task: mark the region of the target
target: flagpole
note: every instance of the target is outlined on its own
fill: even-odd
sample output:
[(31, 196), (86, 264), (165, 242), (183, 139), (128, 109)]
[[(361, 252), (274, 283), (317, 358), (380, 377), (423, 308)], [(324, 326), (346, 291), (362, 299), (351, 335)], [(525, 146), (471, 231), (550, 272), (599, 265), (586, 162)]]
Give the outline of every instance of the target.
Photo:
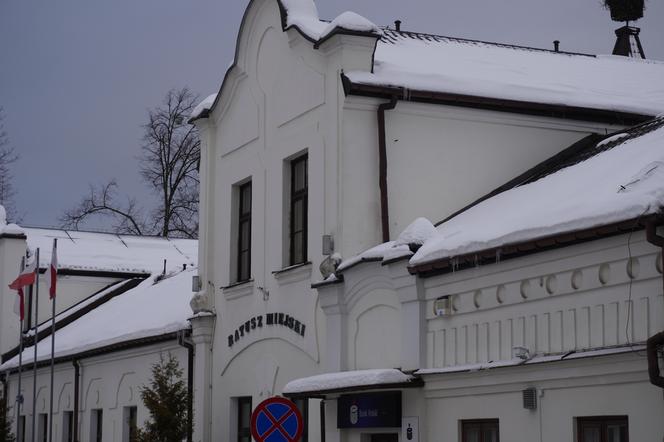
[(36, 417), (37, 395), (37, 356), (38, 334), (38, 327), (39, 323), (38, 318), (39, 283), (39, 259), (40, 251), (37, 247), (35, 255), (35, 271), (36, 275), (35, 280), (35, 318), (34, 334), (33, 336), (34, 340), (33, 344), (34, 348), (33, 373), (33, 393), (32, 416), (32, 442), (36, 442)]
[(56, 267), (54, 275), (52, 266), (57, 264), (53, 262), (57, 252), (57, 238), (54, 238), (53, 242), (52, 259), (48, 270), (50, 277), (49, 295), (52, 301), (52, 320), (51, 343), (51, 359), (50, 386), (49, 427), (49, 442), (53, 442), (52, 434), (53, 424), (53, 407), (54, 385), (54, 360), (55, 338), (55, 324), (56, 302), (56, 298), (54, 289), (56, 285), (57, 271)]
[[(19, 312), (19, 360), (18, 383), (18, 389), (16, 397), (16, 429), (17, 427), (16, 435), (22, 430), (19, 427), (21, 407), (23, 401), (22, 390), (22, 364), (23, 342), (23, 324), (24, 300), (22, 295), (19, 300), (21, 304)], [(25, 266), (25, 257), (22, 257), (21, 264), (21, 268), (19, 274), (23, 273)], [(22, 434), (22, 440), (26, 440), (24, 434)], [(23, 428), (22, 432), (24, 432)]]

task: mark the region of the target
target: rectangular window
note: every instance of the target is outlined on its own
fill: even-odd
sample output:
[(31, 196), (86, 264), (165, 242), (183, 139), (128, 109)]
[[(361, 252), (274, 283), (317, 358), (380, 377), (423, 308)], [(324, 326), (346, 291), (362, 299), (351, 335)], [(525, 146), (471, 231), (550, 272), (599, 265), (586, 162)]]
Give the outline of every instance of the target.
[(124, 407), (123, 414), (123, 438), (124, 442), (135, 442), (137, 439), (137, 406), (130, 406), (128, 407)]
[(250, 180), (249, 182), (239, 186), (238, 211), (238, 220), (237, 273), (237, 282), (248, 281), (251, 277), (251, 232), (252, 210), (252, 184)]
[(48, 436), (48, 414), (38, 414), (37, 432), (37, 436), (36, 440), (40, 442), (47, 442)]
[(301, 414), (303, 421), (303, 432), (301, 438), (301, 442), (308, 442), (308, 399), (304, 398), (299, 399), (295, 399), (294, 402)]
[(73, 437), (73, 411), (64, 411), (63, 416), (63, 442), (73, 442), (74, 438)]
[(91, 412), (90, 438), (90, 442), (102, 442), (103, 426), (103, 409), (92, 409)]
[(499, 423), (498, 419), (484, 419), (480, 420), (465, 420), (461, 422), (462, 438), (462, 442), (499, 442)]
[(295, 159), (290, 162), (290, 224), (289, 247), (290, 252), (289, 265), (301, 264), (307, 261), (308, 202), (308, 156), (306, 154)]
[(237, 400), (237, 438), (237, 442), (251, 442), (252, 438), (250, 428), (251, 424), (252, 402), (252, 397), (239, 397)]
[(628, 427), (628, 416), (603, 416), (601, 417), (581, 417), (577, 418), (577, 442), (628, 442), (629, 438)]
[(25, 442), (25, 425), (26, 419), (24, 415), (20, 415), (18, 419), (16, 434), (16, 438), (17, 442)]

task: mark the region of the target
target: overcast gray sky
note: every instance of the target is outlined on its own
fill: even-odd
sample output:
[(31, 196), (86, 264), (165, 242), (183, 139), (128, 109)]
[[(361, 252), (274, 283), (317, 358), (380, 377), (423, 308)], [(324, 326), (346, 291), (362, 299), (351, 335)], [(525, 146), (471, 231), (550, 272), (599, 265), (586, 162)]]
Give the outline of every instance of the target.
[[(138, 176), (137, 157), (147, 109), (159, 104), (168, 89), (188, 86), (203, 97), (218, 90), (223, 75), (233, 56), (236, 35), (247, 0), (119, 0), (102, 1), (77, 0), (0, 0), (0, 104), (5, 110), (5, 124), (12, 145), (21, 157), (15, 168), (15, 184), (18, 189), (17, 204), (25, 226), (56, 226), (63, 210), (76, 204), (91, 183), (97, 184), (116, 177), (123, 192), (138, 197), (147, 207), (151, 197)], [(599, 0), (318, 0), (317, 5), (322, 19), (331, 19), (343, 11), (352, 10), (381, 25), (391, 24), (397, 17), (403, 21), (402, 29), (548, 48), (558, 38), (563, 50), (610, 54), (615, 39), (613, 31), (618, 26), (601, 7)], [(648, 58), (664, 59), (664, 1), (650, 0), (644, 18), (636, 24), (642, 28), (642, 40)]]

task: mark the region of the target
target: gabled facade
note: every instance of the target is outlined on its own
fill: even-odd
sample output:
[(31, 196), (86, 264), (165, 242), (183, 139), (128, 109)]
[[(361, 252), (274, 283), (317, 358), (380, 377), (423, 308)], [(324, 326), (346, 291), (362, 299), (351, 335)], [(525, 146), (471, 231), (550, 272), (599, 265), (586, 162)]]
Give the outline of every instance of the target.
[[(325, 277), (318, 270), (397, 236), (417, 215), (442, 220), (528, 169), (593, 134), (607, 134), (657, 114), (657, 89), (650, 80), (664, 69), (657, 62), (634, 65), (645, 86), (611, 97), (614, 83), (631, 84), (630, 70), (615, 60), (382, 29), (354, 13), (344, 13), (330, 23), (319, 20), (312, 0), (251, 0), (247, 8), (238, 35), (235, 58), (218, 93), (205, 100), (191, 115), (202, 136), (199, 291), (192, 300), (193, 311), (204, 315), (192, 319), (198, 377), (195, 388), (196, 440), (248, 440), (247, 413), (265, 398), (282, 393), (285, 384), (294, 379), (328, 371), (393, 367), (415, 369), (427, 366), (424, 349), (404, 344), (415, 336), (425, 339), (422, 298), (399, 297), (382, 277), (357, 280), (357, 293), (376, 288), (370, 298), (350, 296), (350, 304), (324, 299), (312, 285)], [(308, 440), (319, 440), (319, 400), (300, 405), (308, 416)], [(587, 70), (618, 68), (615, 80), (603, 79), (597, 93), (576, 95), (576, 91), (590, 90), (594, 79)], [(566, 73), (556, 77), (566, 91), (548, 87), (551, 66), (564, 65)], [(486, 50), (496, 67), (483, 70), (481, 60)], [(404, 302), (409, 306), (406, 318), (399, 314)], [(474, 63), (464, 65), (468, 52)], [(405, 274), (402, 280), (407, 285), (412, 278)], [(346, 340), (360, 343), (351, 349)], [(413, 330), (404, 324), (421, 324)], [(484, 87), (492, 74), (491, 87)], [(633, 92), (640, 96), (625, 100)]]

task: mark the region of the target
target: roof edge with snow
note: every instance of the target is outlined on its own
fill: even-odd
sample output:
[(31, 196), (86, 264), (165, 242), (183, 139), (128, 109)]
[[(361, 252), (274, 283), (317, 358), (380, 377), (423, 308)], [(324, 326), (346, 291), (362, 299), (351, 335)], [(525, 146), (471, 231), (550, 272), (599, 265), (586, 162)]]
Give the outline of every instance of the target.
[(380, 390), (400, 388), (417, 388), (423, 385), (422, 379), (405, 373), (397, 369), (370, 369), (366, 370), (347, 371), (322, 374), (294, 380), (285, 385), (283, 392), (285, 397), (302, 397), (323, 396), (329, 394), (373, 390)]
[(454, 106), (545, 117), (607, 123), (625, 126), (630, 126), (645, 122), (656, 116), (642, 113), (565, 105), (541, 102), (514, 100), (484, 96), (459, 94), (428, 90), (407, 89), (401, 86), (391, 85), (378, 85), (353, 81), (342, 72), (341, 78), (345, 94), (373, 98), (389, 99), (394, 98), (399, 100), (431, 104)]

